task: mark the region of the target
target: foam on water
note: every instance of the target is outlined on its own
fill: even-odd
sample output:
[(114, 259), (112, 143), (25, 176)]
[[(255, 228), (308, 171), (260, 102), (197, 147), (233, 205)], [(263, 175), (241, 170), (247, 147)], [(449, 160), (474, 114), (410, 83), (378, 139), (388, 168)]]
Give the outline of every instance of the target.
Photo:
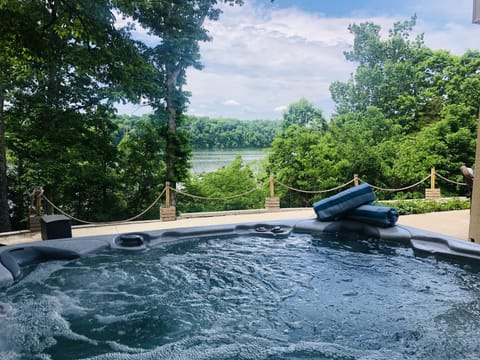
[(0, 301), (11, 306), (0, 327), (0, 358), (5, 359), (270, 359), (421, 359), (478, 358), (480, 345), (474, 340), (480, 330), (479, 281), (478, 273), (454, 264), (416, 257), (410, 249), (391, 247), (376, 241), (331, 237), (319, 239), (306, 235), (293, 235), (286, 239), (242, 237), (194, 241), (138, 253), (109, 252), (68, 262), (53, 262), (41, 264), (20, 282), (0, 293)]

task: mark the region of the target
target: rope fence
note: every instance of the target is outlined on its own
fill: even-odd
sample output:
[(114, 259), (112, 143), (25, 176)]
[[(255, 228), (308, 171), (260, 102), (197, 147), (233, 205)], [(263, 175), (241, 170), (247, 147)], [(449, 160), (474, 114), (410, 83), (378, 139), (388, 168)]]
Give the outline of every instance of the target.
[[(392, 189), (393, 188), (383, 188), (373, 185), (369, 183), (369, 185), (373, 188), (377, 190), (389, 192), (397, 192), (409, 190), (421, 184), (431, 178), (432, 175), (428, 175), (428, 176), (417, 182), (411, 185), (405, 187)], [(359, 178), (359, 181), (363, 183), (367, 183), (366, 182)]]
[[(213, 201), (223, 201), (235, 199), (249, 195), (265, 188), (266, 183), (259, 184), (255, 187), (247, 191), (241, 193), (220, 197), (212, 197), (193, 194), (188, 193), (179, 189), (170, 187), (170, 183), (167, 181), (165, 187), (155, 199), (145, 210), (134, 216), (124, 220), (105, 222), (97, 222), (82, 220), (68, 213), (45, 196), (43, 189), (40, 186), (35, 188), (31, 196), (31, 210), (35, 208), (36, 216), (40, 218), (41, 208), (41, 200), (43, 200), (50, 206), (59, 213), (72, 220), (82, 224), (107, 225), (122, 224), (130, 222), (138, 219), (144, 215), (160, 202), (165, 195), (165, 207), (160, 207), (160, 218), (164, 221), (175, 220), (176, 207), (170, 205), (171, 193), (182, 195), (196, 200)], [(278, 197), (275, 197), (275, 183), (289, 191), (305, 194), (317, 195), (336, 191), (344, 188), (352, 184), (367, 183), (375, 190), (387, 192), (398, 192), (410, 190), (430, 180), (430, 188), (425, 189), (426, 200), (430, 193), (431, 199), (438, 199), (440, 196), (440, 189), (435, 188), (435, 179), (438, 178), (451, 184), (459, 186), (467, 186), (466, 183), (456, 181), (446, 178), (439, 173), (432, 167), (431, 174), (410, 185), (398, 188), (386, 188), (380, 187), (365, 181), (355, 174), (353, 179), (340, 185), (328, 189), (318, 190), (310, 190), (300, 189), (283, 183), (270, 176), (270, 183), (269, 196), (265, 200), (266, 208), (271, 210), (280, 209), (280, 201)]]
[(463, 186), (467, 186), (467, 184), (463, 182), (459, 182), (448, 179), (437, 173), (436, 172), (436, 176), (437, 176), (441, 179), (447, 182), (457, 185)]
[(330, 192), (341, 189), (351, 184), (355, 181), (353, 178), (352, 180), (339, 186), (332, 188), (324, 190), (313, 191), (307, 190), (303, 190), (286, 185), (278, 181), (276, 181), (276, 183), (285, 188), (292, 191), (309, 194), (318, 194)]
[(137, 215), (127, 219), (109, 222), (95, 222), (79, 219), (67, 213), (48, 199), (43, 192), (43, 188), (40, 196), (44, 200), (51, 206), (61, 214), (65, 216), (70, 219), (83, 224), (106, 225), (111, 225), (127, 223), (135, 220), (141, 217), (155, 206), (161, 199), (165, 193), (166, 189), (164, 188), (160, 194), (147, 208)]
[(217, 201), (221, 201), (233, 199), (245, 196), (250, 194), (261, 189), (258, 185), (257, 187), (242, 193), (234, 195), (222, 197), (205, 197), (187, 193), (180, 190), (176, 189), (170, 187), (170, 190), (179, 194), (196, 199), (210, 201), (216, 200)]

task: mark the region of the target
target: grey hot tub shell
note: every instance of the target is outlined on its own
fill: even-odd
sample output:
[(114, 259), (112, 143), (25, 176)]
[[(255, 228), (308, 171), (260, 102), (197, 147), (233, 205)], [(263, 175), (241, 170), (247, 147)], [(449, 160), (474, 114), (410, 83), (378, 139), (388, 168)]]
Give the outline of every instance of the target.
[(282, 221), (263, 223), (245, 223), (215, 226), (186, 228), (171, 230), (140, 232), (116, 235), (109, 235), (41, 241), (0, 247), (0, 287), (7, 287), (22, 276), (22, 269), (26, 266), (50, 260), (68, 260), (107, 250), (119, 250), (132, 251), (145, 250), (156, 245), (182, 241), (195, 238), (218, 236), (230, 236), (250, 234), (272, 237), (288, 236), (291, 232), (316, 234), (321, 233), (356, 233), (366, 238), (373, 238), (408, 246), (423, 253), (478, 262), (480, 265), (480, 246), (469, 242), (409, 227), (399, 225), (388, 228), (381, 228), (358, 222), (346, 220), (330, 222), (322, 222), (314, 219)]

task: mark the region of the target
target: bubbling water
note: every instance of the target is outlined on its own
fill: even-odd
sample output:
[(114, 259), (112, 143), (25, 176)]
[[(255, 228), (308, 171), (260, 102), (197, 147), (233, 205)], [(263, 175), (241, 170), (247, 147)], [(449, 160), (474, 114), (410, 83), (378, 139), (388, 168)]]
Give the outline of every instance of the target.
[(477, 358), (480, 346), (474, 339), (480, 328), (478, 273), (454, 264), (415, 257), (411, 249), (390, 247), (378, 241), (293, 234), (284, 240), (244, 236), (198, 240), (157, 248), (141, 253), (109, 252), (68, 262), (50, 262), (39, 265), (20, 282), (1, 292), (0, 301), (11, 306), (0, 328), (0, 358), (5, 359), (323, 359), (424, 359)]

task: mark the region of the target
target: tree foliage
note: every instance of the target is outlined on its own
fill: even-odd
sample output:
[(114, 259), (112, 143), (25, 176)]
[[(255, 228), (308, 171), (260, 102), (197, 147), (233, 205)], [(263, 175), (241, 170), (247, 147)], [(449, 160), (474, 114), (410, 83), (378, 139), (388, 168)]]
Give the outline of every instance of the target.
[[(184, 212), (229, 210), (252, 209), (257, 209), (264, 206), (265, 192), (261, 189), (257, 189), (257, 181), (252, 171), (248, 165), (244, 165), (241, 156), (237, 155), (234, 161), (229, 165), (207, 174), (200, 177), (192, 176), (188, 181), (184, 183), (184, 192), (198, 197), (209, 198), (215, 198), (214, 200), (198, 199), (182, 196), (179, 202), (179, 210)], [(240, 194), (244, 194), (244, 196), (236, 197)]]
[(322, 131), (326, 130), (327, 124), (326, 120), (324, 117), (321, 110), (314, 107), (309, 101), (303, 98), (296, 102), (291, 104), (284, 113), (283, 116), (282, 128), (285, 130), (290, 126), (295, 124), (304, 127), (319, 129)]
[[(132, 41), (115, 28), (115, 20), (108, 2), (81, 0), (73, 5), (63, 1), (51, 1), (7, 2), (0, 12), (1, 21), (11, 25), (2, 36), (7, 38), (23, 26), (25, 27), (15, 39), (15, 46), (20, 49), (9, 58), (12, 75), (6, 88), (6, 97), (8, 105), (4, 110), (7, 148), (10, 153), (9, 180), (10, 198), (14, 205), (14, 222), (16, 226), (28, 216), (29, 194), (34, 185), (42, 185), (47, 196), (56, 203), (64, 204), (66, 210), (78, 214), (91, 213), (94, 208), (100, 213), (109, 208), (113, 191), (110, 174), (115, 164), (115, 151), (111, 143), (111, 135), (114, 129), (110, 119), (113, 113), (112, 102), (120, 98), (117, 90), (128, 89), (125, 79), (136, 74), (138, 69), (149, 69)], [(126, 99), (128, 90), (121, 95)]]
[(269, 148), (279, 128), (279, 122), (274, 120), (247, 120), (225, 119), (221, 118), (217, 119), (202, 117), (189, 116), (182, 127), (189, 135), (190, 143), (194, 149), (224, 149), (259, 148)]
[[(0, 4), (0, 64), (3, 70), (0, 75), (0, 231), (9, 230), (9, 211), (13, 211), (14, 228), (19, 228), (28, 217), (29, 195), (35, 185), (43, 186), (46, 196), (72, 214), (94, 220), (111, 219), (125, 212), (127, 206), (136, 208), (149, 199), (135, 202), (127, 196), (145, 194), (147, 178), (158, 184), (160, 176), (174, 183), (187, 177), (190, 149), (185, 131), (177, 129), (183, 120), (189, 94), (181, 89), (186, 82), (185, 72), (188, 67), (200, 68), (199, 42), (210, 40), (203, 21), (217, 19), (220, 13), (219, 3), (242, 4), (240, 0), (123, 1), (87, 0), (12, 1), (2, 0)], [(131, 135), (118, 147), (120, 139), (112, 121), (115, 101), (138, 101), (146, 97), (156, 112), (151, 125), (141, 124), (137, 133)], [(162, 146), (161, 150), (146, 154), (140, 164), (155, 168), (137, 169), (130, 182), (124, 178), (126, 173), (119, 165), (133, 167), (128, 158), (141, 160), (136, 151), (146, 151), (153, 146)], [(156, 39), (154, 45), (133, 39), (134, 21)], [(117, 18), (123, 18), (127, 24), (121, 28)], [(133, 177), (140, 183), (132, 184)]]
[[(333, 82), (330, 88), (336, 112), (328, 124), (320, 111), (304, 98), (290, 105), (280, 124), (266, 121), (239, 122), (235, 120), (186, 117), (189, 93), (184, 90), (187, 68), (201, 68), (199, 44), (210, 39), (204, 24), (207, 19), (216, 20), (220, 14), (219, 4), (243, 4), (241, 0), (190, 0), (170, 1), (128, 0), (26, 1), (0, 0), (0, 7), (0, 201), (0, 231), (22, 228), (29, 214), (30, 194), (35, 185), (41, 185), (49, 198), (77, 217), (93, 220), (111, 220), (134, 215), (152, 202), (167, 180), (173, 184), (181, 181), (188, 191), (209, 197), (223, 197), (250, 190), (259, 182), (239, 158), (230, 166), (199, 178), (187, 178), (191, 148), (217, 148), (264, 147), (274, 138), (267, 168), (285, 186), (305, 190), (325, 190), (350, 181), (355, 173), (377, 186), (402, 187), (429, 175), (431, 166), (441, 170), (444, 177), (460, 179), (458, 166), (473, 164), (480, 89), (480, 51), (468, 51), (460, 56), (426, 47), (422, 35), (412, 37), (416, 18), (396, 23), (383, 39), (380, 26), (372, 23), (352, 24), (349, 29), (354, 39), (352, 48), (345, 53), (345, 58), (358, 64), (357, 69), (347, 82)], [(264, 194), (253, 192), (246, 199), (233, 199), (205, 206), (188, 200), (183, 211), (262, 207)], [(138, 102), (146, 97), (154, 110), (154, 115), (142, 117), (116, 117), (113, 104), (118, 101)], [(330, 194), (311, 195), (277, 187), (284, 206), (306, 206), (316, 199)], [(134, 26), (140, 26), (152, 36), (149, 43), (133, 39)], [(456, 184), (442, 184), (442, 193), (458, 193)], [(388, 198), (392, 194), (379, 192), (379, 197)], [(423, 188), (415, 188), (412, 192), (421, 193)], [(119, 27), (121, 17), (127, 25)]]
[[(414, 183), (429, 175), (432, 167), (439, 169), (444, 177), (461, 180), (458, 169), (462, 165), (472, 165), (474, 161), (475, 141), (480, 90), (480, 52), (468, 50), (463, 56), (456, 56), (444, 50), (432, 50), (425, 46), (422, 34), (412, 40), (410, 35), (417, 21), (414, 17), (409, 20), (394, 24), (386, 39), (382, 39), (379, 26), (370, 22), (350, 25), (349, 29), (354, 37), (353, 48), (345, 53), (346, 59), (358, 63), (357, 70), (346, 83), (335, 81), (330, 87), (333, 99), (336, 103), (336, 112), (323, 133), (317, 129), (312, 129), (302, 120), (295, 124), (292, 120), (284, 121), (284, 131), (274, 139), (269, 168), (277, 178), (289, 186), (305, 190), (320, 190), (329, 189), (351, 180), (356, 173), (364, 180), (385, 188), (400, 188)], [(286, 205), (303, 206), (309, 204), (317, 198), (328, 194), (314, 196), (307, 194), (288, 191), (283, 194)], [(449, 183), (442, 183), (442, 193), (458, 193), (457, 185)], [(419, 196), (426, 184), (411, 190), (410, 195)], [(381, 198), (393, 197), (392, 193), (379, 191), (377, 195)]]
[[(262, 149), (270, 147), (272, 142), (280, 127), (280, 122), (277, 120), (246, 120), (215, 118), (192, 116), (186, 116), (180, 129), (186, 132), (188, 136), (189, 143), (193, 149), (198, 150), (238, 149), (257, 148)], [(130, 131), (135, 128), (137, 123), (146, 119), (148, 115), (140, 116), (132, 116), (123, 115), (115, 117), (114, 121), (118, 128), (115, 136), (117, 144)]]
[[(133, 129), (126, 134), (118, 145), (118, 149), (120, 153), (118, 169), (119, 179), (121, 186), (125, 208), (129, 210), (129, 214), (125, 214), (126, 217), (139, 213), (148, 207), (162, 191), (165, 185), (165, 175), (166, 169), (164, 161), (165, 139), (163, 135), (165, 132), (165, 125), (160, 122), (153, 115), (150, 117), (145, 117), (138, 121)], [(158, 216), (158, 209), (155, 207), (155, 216)]]
[[(330, 169), (330, 159), (326, 156), (315, 157), (316, 151), (329, 145), (321, 140), (326, 140), (324, 136), (327, 126), (320, 110), (314, 108), (312, 104), (302, 98), (301, 100), (290, 105), (283, 115), (282, 130), (272, 143), (272, 152), (269, 158), (269, 171), (276, 174), (276, 178), (287, 186), (302, 190), (310, 190), (329, 182), (332, 183), (338, 180), (335, 175)], [(281, 197), (287, 206), (307, 206), (311, 196), (293, 191), (285, 191)], [(318, 169), (324, 169), (325, 171), (322, 176), (318, 176)]]
[[(221, 12), (217, 4), (223, 3), (243, 5), (243, 0), (196, 0), (156, 1), (144, 0), (130, 1), (118, 0), (120, 10), (138, 22), (153, 36), (158, 38), (157, 44), (149, 48), (146, 52), (149, 61), (157, 71), (156, 77), (160, 86), (147, 95), (157, 116), (166, 122), (166, 149), (165, 153), (166, 175), (167, 180), (175, 187), (175, 183), (185, 178), (188, 168), (188, 161), (190, 153), (186, 134), (179, 128), (182, 123), (187, 104), (188, 94), (182, 89), (186, 82), (186, 70), (190, 67), (201, 69), (199, 43), (211, 40), (204, 25), (206, 20), (217, 20)], [(172, 193), (172, 204), (175, 204), (174, 193)]]

